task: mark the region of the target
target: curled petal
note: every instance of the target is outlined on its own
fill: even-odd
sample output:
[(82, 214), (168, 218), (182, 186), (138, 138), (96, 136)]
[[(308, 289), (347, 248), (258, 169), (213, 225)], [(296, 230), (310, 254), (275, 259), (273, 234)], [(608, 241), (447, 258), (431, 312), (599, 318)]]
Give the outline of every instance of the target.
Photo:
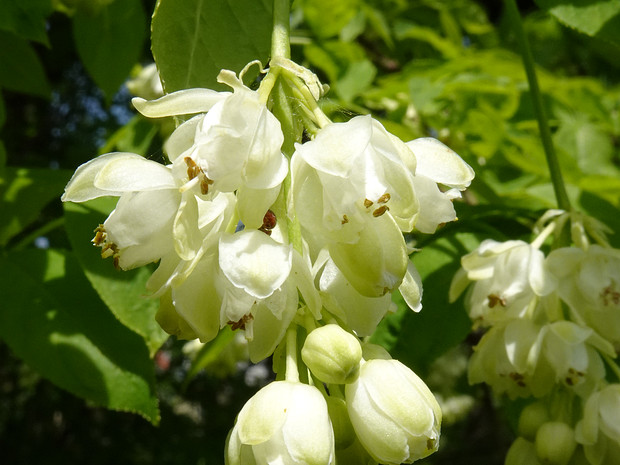
[(225, 98), (230, 94), (227, 92), (219, 92), (209, 89), (196, 88), (177, 91), (154, 100), (148, 101), (139, 97), (134, 97), (131, 102), (137, 110), (146, 117), (152, 118), (191, 114), (207, 112), (219, 101)]
[(416, 174), (425, 176), (436, 182), (452, 187), (457, 187), (462, 190), (469, 186), (474, 177), (474, 170), (465, 162), (451, 149), (439, 141), (433, 138), (419, 138), (405, 144), (414, 152), (417, 161)]

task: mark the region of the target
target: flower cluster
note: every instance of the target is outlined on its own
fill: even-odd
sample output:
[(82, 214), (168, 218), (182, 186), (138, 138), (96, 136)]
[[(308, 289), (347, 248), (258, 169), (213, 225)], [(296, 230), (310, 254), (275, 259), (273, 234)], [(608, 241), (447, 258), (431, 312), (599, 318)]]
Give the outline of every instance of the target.
[[(568, 215), (552, 212), (543, 217), (542, 222), (554, 218), (532, 243), (516, 240), (501, 242), (485, 239), (475, 251), (461, 258), (462, 267), (453, 280), (450, 292), (454, 301), (467, 287), (466, 306), (475, 326), (488, 329), (474, 349), (469, 366), (469, 382), (474, 383), (486, 382), (498, 393), (505, 393), (510, 397), (532, 397), (540, 399), (523, 410), (519, 428), (520, 437), (513, 445), (505, 463), (548, 463), (565, 465), (583, 454), (585, 462), (594, 465), (618, 463), (620, 447), (620, 399), (618, 385), (608, 384), (606, 366), (618, 371), (614, 361), (620, 346), (620, 251), (609, 246), (600, 231), (594, 230), (592, 236), (600, 239), (601, 244), (588, 244), (582, 219), (573, 219), (573, 243), (579, 245), (556, 248), (546, 255), (540, 249), (547, 237), (566, 222)], [(578, 412), (576, 405), (581, 405), (584, 412)], [(598, 410), (603, 403), (606, 410)]]
[[(472, 182), (473, 170), (455, 153), (436, 139), (424, 138), (404, 143), (369, 116), (357, 116), (344, 123), (331, 123), (315, 103), (324, 89), (313, 74), (289, 61), (277, 59), (256, 90), (251, 90), (233, 73), (224, 69), (217, 79), (233, 92), (193, 89), (176, 92), (151, 101), (134, 97), (134, 105), (145, 117), (185, 117), (163, 146), (170, 162), (166, 166), (131, 153), (107, 153), (79, 167), (66, 188), (63, 201), (83, 202), (102, 196), (119, 196), (117, 207), (97, 229), (93, 242), (122, 270), (159, 262), (146, 287), (161, 300), (157, 320), (165, 331), (180, 338), (211, 341), (225, 325), (245, 332), (251, 361), (257, 362), (275, 353), (274, 364), (281, 379), (265, 387), (244, 406), (229, 437), (226, 460), (231, 464), (331, 464), (340, 455), (388, 464), (410, 463), (433, 452), (438, 446), (441, 412), (431, 392), (413, 372), (375, 347), (362, 348), (359, 338), (372, 334), (380, 320), (392, 309), (390, 293), (398, 290), (412, 309), (421, 310), (421, 283), (402, 232), (434, 232), (439, 225), (457, 219), (451, 202)], [(287, 129), (296, 125), (283, 120), (270, 94), (277, 79), (285, 83), (310, 139), (304, 143)], [(298, 327), (307, 335), (298, 366), (296, 347)]]

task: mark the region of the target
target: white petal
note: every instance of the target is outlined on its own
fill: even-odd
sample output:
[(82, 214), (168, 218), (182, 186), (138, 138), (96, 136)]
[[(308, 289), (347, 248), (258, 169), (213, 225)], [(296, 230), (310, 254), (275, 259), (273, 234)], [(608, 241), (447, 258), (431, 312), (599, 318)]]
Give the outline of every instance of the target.
[(433, 138), (420, 138), (407, 143), (407, 145), (414, 153), (417, 161), (416, 174), (421, 174), (439, 183), (452, 187), (457, 187), (461, 190), (465, 189), (471, 182), (474, 177), (474, 170), (466, 163), (451, 149), (439, 141)]
[(196, 255), (202, 243), (202, 236), (198, 227), (198, 205), (195, 196), (190, 192), (184, 192), (174, 221), (173, 232), (175, 249), (180, 258), (184, 260), (192, 260)]
[(435, 181), (421, 175), (415, 175), (414, 180), (415, 191), (419, 202), (420, 208), (415, 224), (415, 228), (421, 232), (430, 234), (434, 233), (437, 227), (441, 224), (456, 220), (456, 213), (451, 201), (440, 191)]
[(105, 164), (94, 177), (94, 186), (99, 189), (115, 192), (131, 192), (161, 189), (174, 189), (176, 184), (170, 168), (166, 167), (159, 163), (140, 157), (115, 157)]
[(220, 267), (230, 282), (237, 287), (244, 290), (250, 295), (259, 299), (263, 299), (269, 296), (284, 283), (289, 276), (292, 264), (292, 247), (277, 243), (263, 232), (256, 230), (245, 230), (238, 233), (221, 236), (219, 247), (219, 257)]
[(201, 123), (204, 118), (204, 115), (199, 115), (190, 119), (179, 126), (175, 130), (164, 144), (164, 150), (172, 163), (182, 154), (191, 148), (194, 143), (195, 135), (197, 126)]
[(119, 196), (123, 191), (117, 191), (95, 187), (95, 178), (103, 168), (112, 161), (120, 161), (120, 162), (139, 159), (144, 160), (142, 156), (133, 153), (115, 152), (102, 155), (78, 167), (66, 187), (63, 195), (61, 199), (63, 201), (82, 202), (103, 196)]
[(413, 263), (409, 260), (407, 267), (407, 271), (399, 288), (400, 293), (407, 304), (414, 312), (419, 312), (422, 308), (422, 291), (423, 291), (421, 278)]
[(192, 89), (181, 90), (164, 96), (152, 101), (148, 101), (138, 97), (132, 98), (132, 103), (137, 110), (145, 116), (151, 118), (173, 116), (207, 112), (219, 101), (231, 94), (227, 92), (219, 92), (209, 89), (194, 88)]

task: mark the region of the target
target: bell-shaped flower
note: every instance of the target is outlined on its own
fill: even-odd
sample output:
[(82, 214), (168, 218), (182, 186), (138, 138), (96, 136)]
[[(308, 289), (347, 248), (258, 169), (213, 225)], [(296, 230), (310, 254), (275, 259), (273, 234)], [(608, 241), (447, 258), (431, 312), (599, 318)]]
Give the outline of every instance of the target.
[(439, 439), (442, 414), (434, 395), (416, 374), (397, 360), (373, 359), (363, 363), (357, 380), (345, 386), (345, 396), (350, 419), (361, 444), (377, 462), (388, 465), (409, 463), (427, 456), (437, 450)]
[(490, 328), (475, 347), (468, 366), (468, 377), (471, 384), (483, 382), (490, 385), (497, 394), (506, 393), (510, 398), (535, 396), (540, 397), (548, 393), (556, 381), (555, 372), (545, 357), (540, 356), (540, 345), (535, 350), (531, 349), (539, 339), (541, 328), (530, 320), (524, 319), (516, 319)]
[(578, 423), (575, 429), (576, 441), (583, 445), (585, 454), (591, 464), (611, 464), (620, 463), (620, 384), (610, 384), (590, 395), (585, 403), (582, 420)]
[(616, 346), (620, 348), (620, 249), (606, 248), (596, 245), (591, 245), (587, 250), (571, 247), (560, 248), (551, 252), (546, 260), (548, 268), (558, 280), (558, 294), (581, 319)]
[(471, 319), (484, 326), (496, 324), (509, 319), (527, 317), (532, 318), (538, 297), (549, 294), (553, 289), (555, 282), (552, 275), (544, 267), (544, 254), (529, 243), (517, 240), (502, 242), (491, 240), (484, 240), (478, 248), (461, 259), (462, 269), (455, 275), (449, 292), (451, 300), (455, 300), (462, 291), (473, 282), (468, 295), (468, 309)]
[[(406, 143), (415, 156), (417, 164), (415, 169), (414, 184), (416, 194), (419, 204), (419, 210), (415, 228), (424, 233), (434, 233), (438, 225), (456, 220), (456, 214), (451, 200), (461, 197), (461, 192), (469, 186), (475, 175), (473, 169), (452, 150), (441, 142), (433, 138), (419, 138)], [(450, 188), (444, 191), (440, 190), (438, 184)]]
[(536, 434), (535, 443), (535, 447), (537, 455), (541, 462), (546, 464), (561, 465), (567, 465), (571, 459), (577, 446), (574, 430), (567, 423), (559, 421), (550, 421), (541, 425)]
[(98, 230), (93, 242), (102, 247), (102, 256), (113, 256), (116, 265), (123, 269), (129, 269), (159, 260), (163, 256), (174, 250), (173, 230), (182, 196), (179, 192), (177, 183), (170, 168), (132, 153), (110, 153), (96, 158), (78, 167), (65, 189), (62, 201), (82, 202), (105, 196), (120, 196), (117, 207)]
[(302, 226), (312, 233), (333, 241), (355, 244), (361, 231), (370, 226), (366, 219), (380, 218), (384, 215), (393, 217), (400, 230), (411, 232), (418, 209), (413, 183), (413, 176), (415, 168), (415, 157), (404, 143), (386, 131), (380, 123), (369, 116), (358, 116), (345, 123), (332, 123), (323, 128), (312, 141), (297, 145), (291, 163), (293, 182), (293, 199), (296, 211)]
[(242, 409), (228, 438), (226, 448), (226, 465), (331, 465), (335, 462), (334, 437), (326, 402), (319, 390), (312, 386), (290, 381), (276, 381), (263, 388), (248, 401)]

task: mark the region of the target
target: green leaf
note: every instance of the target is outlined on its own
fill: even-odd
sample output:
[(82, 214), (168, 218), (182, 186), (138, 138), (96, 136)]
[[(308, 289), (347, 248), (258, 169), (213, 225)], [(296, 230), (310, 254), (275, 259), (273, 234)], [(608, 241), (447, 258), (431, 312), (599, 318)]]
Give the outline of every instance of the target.
[(38, 372), (60, 387), (74, 394), (111, 409), (138, 413), (154, 424), (159, 422), (158, 402), (154, 392), (154, 369), (143, 341), (117, 321), (106, 309), (83, 276), (74, 257), (68, 252), (30, 249), (0, 257), (0, 291), (3, 301), (0, 311), (0, 334), (12, 350)]
[(237, 72), (252, 60), (260, 60), (265, 65), (269, 56), (272, 24), (272, 2), (267, 0), (158, 0), (152, 23), (152, 51), (157, 64), (165, 91), (169, 93), (177, 90), (197, 87), (210, 88), (225, 88), (218, 84), (216, 79), (221, 69), (228, 69)]
[(0, 81), (0, 86), (13, 91), (30, 94), (46, 98), (50, 95), (51, 91), (42, 65), (35, 51), (27, 41), (9, 32), (0, 31)]
[(140, 115), (136, 115), (125, 125), (120, 128), (108, 138), (106, 144), (98, 151), (102, 154), (114, 151), (127, 152), (139, 154), (145, 156), (158, 130), (158, 126)]
[(140, 59), (147, 34), (144, 9), (140, 0), (117, 0), (95, 11), (87, 9), (80, 9), (74, 18), (73, 25), (74, 39), (78, 53), (86, 69), (96, 83), (103, 91), (109, 101), (129, 75), (133, 66)]
[(0, 180), (0, 245), (6, 245), (10, 239), (39, 217), (40, 211), (52, 200), (59, 197), (70, 177), (70, 172), (66, 170), (58, 170), (6, 167)]
[(359, 0), (342, 0), (335, 2), (332, 0), (317, 0), (307, 1), (301, 2), (305, 20), (318, 37), (323, 38), (327, 38), (339, 35), (348, 24), (355, 16), (361, 6)]
[(70, 242), (86, 276), (101, 298), (120, 322), (144, 338), (152, 356), (168, 337), (155, 321), (155, 315), (159, 306), (159, 301), (146, 296), (145, 284), (152, 272), (147, 266), (125, 272), (116, 270), (110, 260), (103, 260), (100, 255), (100, 249), (92, 245), (93, 230), (102, 223), (116, 204), (116, 198), (101, 198), (82, 204), (65, 203), (66, 227)]
[(36, 41), (49, 46), (49, 43), (46, 30), (46, 17), (52, 13), (52, 2), (49, 0), (2, 0), (0, 3), (0, 30), (11, 32), (25, 39)]
[(617, 0), (535, 0), (539, 7), (547, 10), (562, 23), (567, 26), (575, 29), (585, 34), (620, 45), (620, 2)]
[(460, 300), (452, 304), (448, 302), (448, 291), (452, 278), (460, 266), (460, 257), (472, 250), (478, 245), (479, 241), (475, 235), (470, 233), (460, 233), (455, 235), (438, 239), (413, 256), (413, 261), (423, 280), (423, 309), (418, 313), (411, 312), (399, 294), (393, 298), (399, 307), (398, 311), (384, 320), (372, 338), (372, 342), (379, 343), (387, 347), (394, 357), (411, 367), (422, 377), (435, 359), (465, 339), (471, 328), (471, 322)]

